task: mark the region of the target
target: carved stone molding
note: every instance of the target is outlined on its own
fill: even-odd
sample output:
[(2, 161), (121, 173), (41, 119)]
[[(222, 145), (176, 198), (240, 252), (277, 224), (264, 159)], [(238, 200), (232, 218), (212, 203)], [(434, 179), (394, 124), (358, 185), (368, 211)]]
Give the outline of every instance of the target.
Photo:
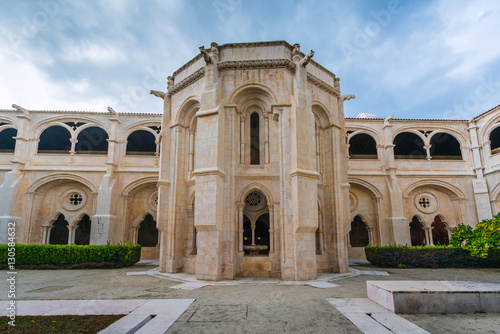
[(187, 77), (183, 80), (169, 89), (168, 91), (168, 95), (170, 96), (180, 91), (195, 82), (199, 79), (202, 78), (205, 74), (205, 72), (204, 68), (201, 68), (195, 72)]
[(310, 83), (327, 92), (338, 97), (340, 97), (340, 90), (331, 86), (315, 76), (309, 73), (307, 73), (307, 78)]
[(217, 65), (219, 71), (226, 70), (246, 69), (267, 68), (286, 68), (293, 72), (294, 72), (297, 65), (288, 59), (262, 59), (260, 60), (249, 60), (233, 61), (229, 61), (219, 62)]

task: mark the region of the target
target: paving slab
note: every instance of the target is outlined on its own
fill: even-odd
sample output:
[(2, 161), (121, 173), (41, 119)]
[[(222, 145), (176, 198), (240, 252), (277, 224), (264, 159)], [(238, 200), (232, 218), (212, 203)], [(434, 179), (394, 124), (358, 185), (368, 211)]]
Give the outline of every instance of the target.
[(366, 281), (368, 298), (388, 309), (393, 312), (409, 314), (416, 313), (436, 313), (440, 314), (455, 313), (488, 312), (500, 312), (500, 282), (442, 281)]
[(385, 308), (366, 298), (329, 298), (328, 301), (364, 333), (369, 334), (389, 334), (393, 333), (400, 334), (430, 334), (430, 333)]

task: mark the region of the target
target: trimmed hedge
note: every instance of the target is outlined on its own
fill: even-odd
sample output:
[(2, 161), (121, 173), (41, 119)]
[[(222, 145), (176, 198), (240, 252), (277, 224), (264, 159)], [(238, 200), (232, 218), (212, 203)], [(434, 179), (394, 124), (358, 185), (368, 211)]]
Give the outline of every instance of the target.
[[(97, 264), (101, 263), (114, 264), (117, 266), (130, 266), (139, 261), (141, 253), (141, 246), (130, 244), (104, 245), (27, 245), (19, 244), (15, 246), (15, 267), (28, 266), (53, 265), (59, 267), (69, 267), (76, 264), (89, 263)], [(0, 263), (6, 264), (8, 256), (8, 245), (4, 244), (0, 246)]]
[(366, 259), (372, 264), (380, 267), (405, 268), (500, 268), (500, 251), (491, 252), (486, 259), (470, 255), (470, 251), (462, 248), (449, 246), (419, 246), (415, 247), (411, 246), (365, 246)]

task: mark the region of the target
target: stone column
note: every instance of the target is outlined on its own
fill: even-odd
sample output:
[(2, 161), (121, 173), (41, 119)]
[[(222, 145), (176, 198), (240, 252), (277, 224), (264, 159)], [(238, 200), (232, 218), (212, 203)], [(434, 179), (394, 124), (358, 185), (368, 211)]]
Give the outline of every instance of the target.
[(188, 172), (192, 172), (194, 167), (194, 134), (191, 128), (189, 131), (189, 155), (188, 168)]
[(392, 233), (390, 244), (399, 245), (406, 245), (411, 244), (411, 241), (408, 226), (408, 222), (405, 216), (403, 201), (403, 196), (396, 173), (397, 171), (394, 158), (394, 149), (392, 128), (393, 126), (390, 122), (393, 116), (390, 116), (385, 119), (383, 128), (384, 132), (384, 140), (386, 144), (386, 149), (385, 153), (388, 176), (387, 184), (389, 189), (390, 199), (390, 215), (387, 219)]
[(426, 245), (433, 246), (434, 246), (432, 235), (432, 227), (428, 227), (426, 226), (422, 228), (426, 231), (425, 232)]
[(245, 116), (242, 111), (242, 113), (240, 115), (240, 162), (241, 164), (245, 164)]
[(375, 241), (374, 234), (375, 228), (372, 226), (367, 226), (368, 233), (369, 239), (369, 244), (371, 245), (375, 245)]
[[(218, 57), (216, 53), (211, 52), (211, 56), (206, 61), (204, 83), (204, 90), (201, 96), (200, 109), (197, 114), (197, 128), (196, 153), (197, 157), (193, 174), (196, 178), (195, 185), (195, 225), (198, 231), (198, 249), (196, 267), (196, 279), (211, 280), (221, 280), (223, 276), (224, 258), (224, 251), (230, 251), (227, 245), (234, 243), (233, 237), (229, 230), (225, 230), (224, 217), (228, 205), (225, 199), (227, 192), (226, 186), (227, 173), (224, 169), (226, 161), (225, 154), (226, 127), (230, 125), (226, 123), (226, 113), (221, 103), (222, 91), (222, 86), (217, 67)], [(212, 48), (218, 48), (214, 42)], [(232, 262), (229, 258), (227, 263)]]
[(50, 225), (44, 225), (43, 227), (42, 225), (43, 231), (42, 240), (42, 244), (48, 244), (50, 239), (50, 231), (52, 226)]
[(274, 252), (274, 232), (275, 228), (274, 217), (274, 204), (268, 203), (269, 215), (269, 235), (270, 241), (269, 252), (272, 253)]
[[(481, 153), (480, 151), (481, 147), (477, 133), (477, 126), (474, 119), (470, 119), (468, 131), (470, 132), (472, 156), (474, 164), (474, 170), (476, 178), (473, 181), (473, 186), (475, 201), (477, 215), (477, 219), (481, 221), (485, 219), (491, 219), (493, 216), (490, 203), (490, 196), (487, 183), (484, 177), (484, 167), (481, 158)], [(485, 153), (489, 155), (491, 151)]]
[(321, 173), (320, 148), (320, 139), (319, 128), (316, 124), (315, 129), (315, 137), (316, 155), (316, 161), (317, 169), (318, 173)]
[(264, 148), (265, 160), (264, 158), (265, 164), (269, 164), (269, 153), (270, 155), (269, 148), (269, 116), (267, 112), (265, 112), (263, 113), (264, 119)]
[(237, 205), (238, 213), (238, 250), (239, 252), (243, 252), (243, 244), (244, 222), (244, 218), (243, 211), (245, 206), (245, 202), (237, 202), (236, 205)]
[(132, 242), (133, 244), (137, 244), (138, 242), (138, 228), (139, 230), (140, 226), (132, 226)]

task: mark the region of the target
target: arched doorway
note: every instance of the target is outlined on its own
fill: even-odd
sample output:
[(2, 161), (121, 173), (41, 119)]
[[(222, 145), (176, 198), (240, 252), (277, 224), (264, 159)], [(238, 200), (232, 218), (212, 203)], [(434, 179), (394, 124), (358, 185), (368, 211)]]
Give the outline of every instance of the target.
[(90, 243), (91, 221), (89, 216), (88, 215), (84, 215), (80, 221), (78, 222), (77, 227), (75, 231), (75, 238), (74, 243), (77, 245), (89, 245)]
[(158, 230), (156, 226), (156, 222), (151, 214), (147, 214), (143, 221), (140, 224), (138, 232), (138, 236), (137, 243), (143, 247), (155, 247), (158, 243)]
[(351, 229), (349, 233), (349, 238), (351, 247), (363, 247), (367, 246), (370, 242), (368, 228), (367, 230), (366, 225), (361, 218), (357, 214), (351, 223)]
[(243, 248), (246, 256), (267, 255), (269, 254), (270, 245), (269, 218), (269, 209), (267, 203), (267, 199), (265, 195), (258, 191), (253, 191), (246, 196), (245, 201), (245, 206), (243, 212), (244, 216), (243, 225)]
[(418, 219), (415, 215), (409, 225), (410, 229), (411, 245), (414, 246), (421, 246), (425, 244), (425, 231), (423, 227), (423, 223)]
[(64, 215), (60, 214), (57, 219), (53, 222), (52, 227), (50, 231), (49, 244), (68, 244), (69, 236), (68, 222), (65, 219)]
[(448, 232), (446, 228), (446, 226), (439, 216), (436, 216), (431, 226), (432, 226), (432, 232), (433, 244), (436, 245), (449, 245), (449, 237)]

